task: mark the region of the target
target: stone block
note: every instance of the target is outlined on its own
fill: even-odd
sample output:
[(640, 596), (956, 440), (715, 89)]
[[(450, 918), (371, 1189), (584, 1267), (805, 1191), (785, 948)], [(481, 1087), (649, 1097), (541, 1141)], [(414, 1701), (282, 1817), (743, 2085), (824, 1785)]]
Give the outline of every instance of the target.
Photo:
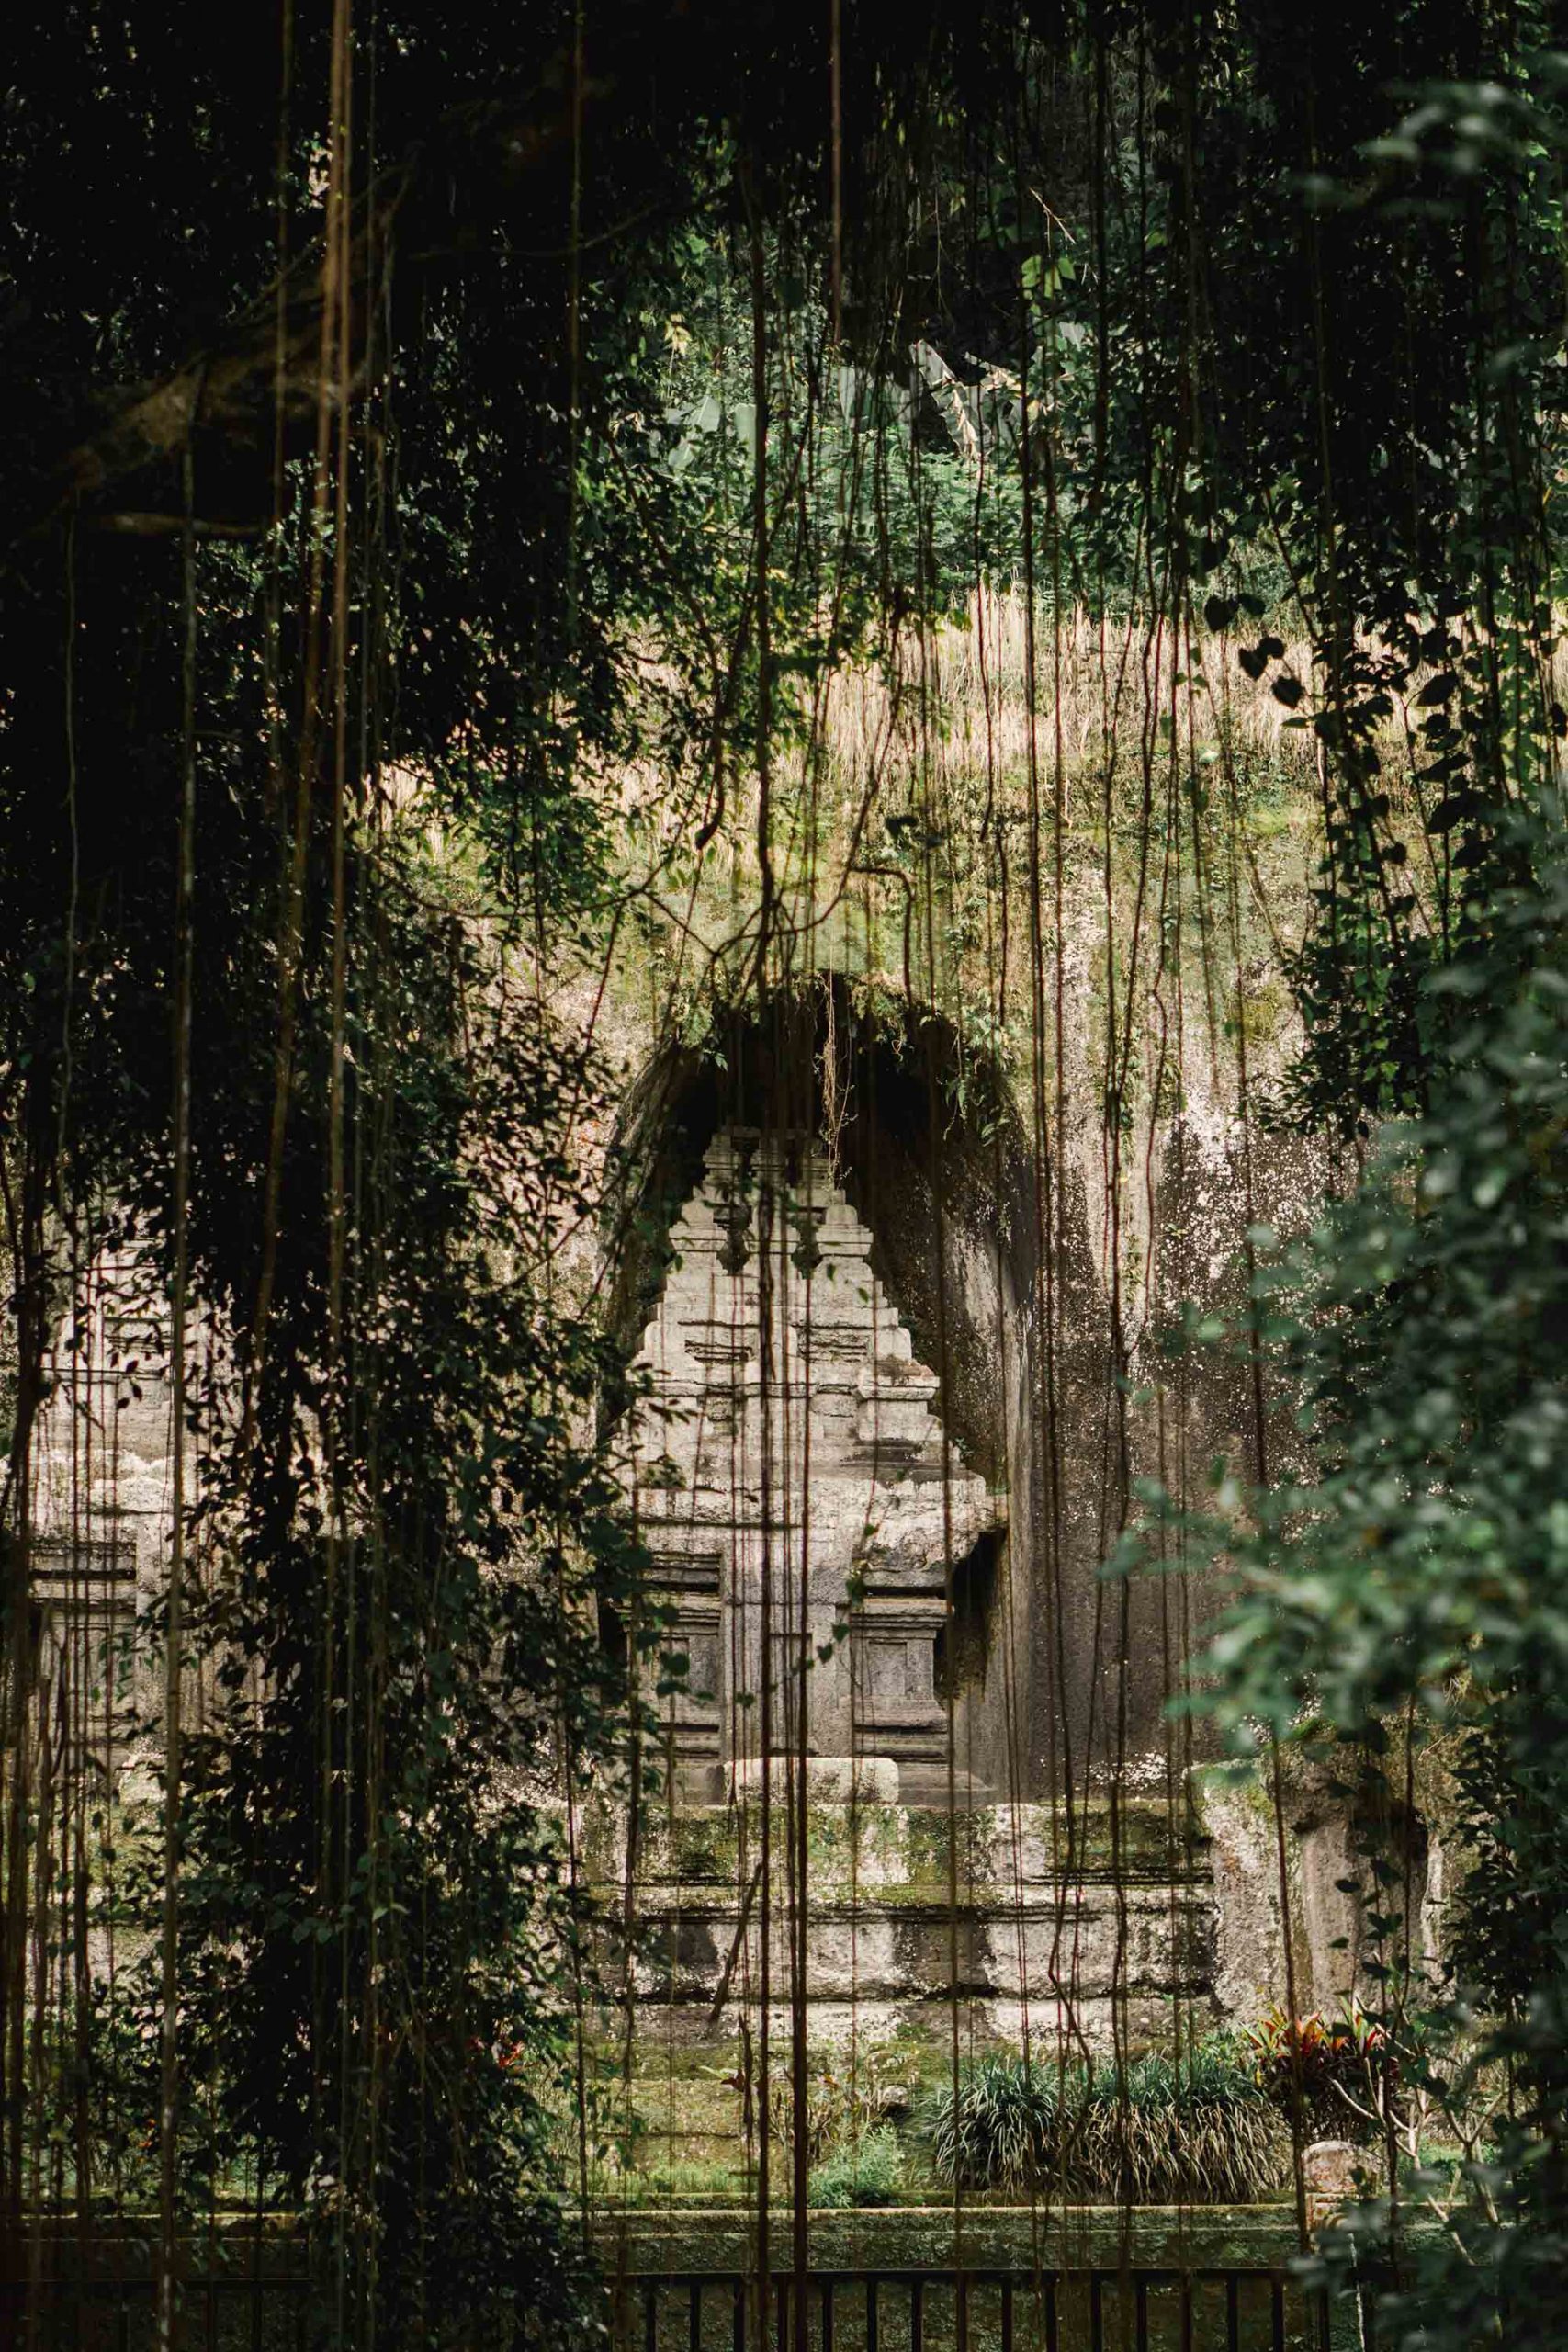
[[(891, 1758), (876, 1755), (851, 1756), (808, 1756), (805, 1760), (807, 1802), (811, 1804), (895, 1804), (898, 1794), (898, 1769)], [(736, 1760), (731, 1768), (731, 1789), (738, 1803), (758, 1804), (765, 1781), (772, 1804), (784, 1804), (789, 1790), (791, 1773), (799, 1770), (799, 1760), (775, 1755), (768, 1758), (749, 1758)]]

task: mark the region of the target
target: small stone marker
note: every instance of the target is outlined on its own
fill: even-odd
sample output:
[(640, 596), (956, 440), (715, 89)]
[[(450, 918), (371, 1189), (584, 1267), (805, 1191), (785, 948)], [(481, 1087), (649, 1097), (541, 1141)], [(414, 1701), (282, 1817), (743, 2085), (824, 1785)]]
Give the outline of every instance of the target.
[(1333, 2219), (1343, 2204), (1356, 2195), (1356, 2174), (1359, 2151), (1347, 2140), (1325, 2140), (1308, 2145), (1302, 2154), (1309, 2229), (1315, 2233)]

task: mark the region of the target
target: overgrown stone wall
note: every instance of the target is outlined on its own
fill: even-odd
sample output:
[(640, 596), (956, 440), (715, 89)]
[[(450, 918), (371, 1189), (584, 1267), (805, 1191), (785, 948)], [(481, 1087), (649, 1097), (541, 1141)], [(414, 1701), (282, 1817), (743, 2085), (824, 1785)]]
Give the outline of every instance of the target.
[[(1142, 1213), (1111, 1230), (1088, 1111), (1043, 1154), (1027, 1089), (930, 1010), (874, 1013), (840, 979), (802, 991), (700, 1049), (664, 1045), (621, 1004), (611, 1041), (627, 1064), (617, 1131), (592, 1140), (606, 1171), (603, 1233), (579, 1269), (619, 1335), (628, 1382), (604, 1400), (606, 1434), (636, 1440), (635, 1498), (676, 1649), (694, 1668), (663, 1700), (678, 1767), (634, 1851), (623, 1818), (600, 1823), (592, 1864), (608, 1908), (624, 1915), (629, 1869), (634, 1934), (626, 1962), (638, 2046), (725, 2052), (760, 2009), (764, 1934), (777, 2023), (798, 1968), (810, 2033), (829, 2045), (852, 2032), (935, 2052), (956, 2012), (967, 2047), (1017, 2047), (1043, 2033), (1103, 2051), (1250, 2019), (1286, 1994), (1287, 1927), (1299, 2002), (1331, 2005), (1365, 1966), (1342, 1882), (1359, 1868), (1359, 1805), (1326, 1779), (1287, 1791), (1284, 1893), (1269, 1800), (1211, 1774), (1202, 1738), (1168, 1707), (1213, 1596), (1186, 1572), (1111, 1585), (1100, 1574), (1138, 1476), (1197, 1493), (1211, 1457), (1258, 1449), (1250, 1367), (1240, 1355), (1166, 1361), (1158, 1335), (1183, 1299), (1207, 1309), (1239, 1298), (1247, 1223), (1300, 1226), (1325, 1185), (1325, 1165), (1301, 1146), (1247, 1132), (1195, 1071), (1178, 1113), (1129, 1139)], [(39, 1435), (35, 1519), (42, 1614), (120, 1610), (155, 1598), (168, 1545), (173, 1440), (159, 1307), (130, 1260), (111, 1258), (56, 1353), (56, 1390)], [(761, 1723), (735, 1702), (756, 1689), (763, 1535), (778, 1577), (779, 1630), (810, 1654), (807, 1880), (781, 1849), (760, 1908)], [(1442, 1851), (1420, 1809), (1404, 1825), (1426, 1939), (1436, 1940)], [(1284, 1399), (1270, 1400), (1262, 1436), (1276, 1467), (1292, 1442)], [(766, 1379), (761, 1341), (762, 1249), (774, 1265)], [(772, 1746), (795, 1749), (786, 1695)], [(620, 1424), (645, 1374), (654, 1389)]]

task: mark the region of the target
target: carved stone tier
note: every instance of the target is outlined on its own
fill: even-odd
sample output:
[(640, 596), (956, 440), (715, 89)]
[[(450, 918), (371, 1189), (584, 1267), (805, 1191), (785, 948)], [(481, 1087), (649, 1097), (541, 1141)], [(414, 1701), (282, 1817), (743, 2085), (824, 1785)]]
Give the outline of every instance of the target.
[[(809, 1873), (803, 1904), (789, 1872), (790, 1815), (775, 1802), (771, 1829), (772, 1899), (765, 1918), (757, 1867), (761, 1854), (761, 1764), (739, 1767), (741, 1803), (655, 1808), (642, 1826), (637, 1869), (639, 1942), (629, 1990), (648, 2018), (649, 2045), (661, 2052), (672, 2042), (723, 2046), (745, 2018), (756, 2031), (766, 1982), (772, 2031), (786, 2041), (796, 1972), (814, 2045), (885, 2040), (902, 2028), (946, 2036), (957, 2004), (966, 2048), (1005, 2044), (1109, 2051), (1118, 2030), (1138, 2041), (1167, 2036), (1174, 2006), (1215, 2016), (1220, 1925), (1206, 1840), (1156, 1799), (1122, 1799), (1114, 1822), (1106, 1799), (1084, 1800), (1071, 1817), (1045, 1804), (983, 1805), (953, 1815), (944, 1805), (888, 1801), (889, 1766), (807, 1764)], [(609, 1837), (593, 1865), (613, 1916), (626, 1869), (624, 1845)], [(781, 1781), (787, 1767), (773, 1758), (767, 1778)]]

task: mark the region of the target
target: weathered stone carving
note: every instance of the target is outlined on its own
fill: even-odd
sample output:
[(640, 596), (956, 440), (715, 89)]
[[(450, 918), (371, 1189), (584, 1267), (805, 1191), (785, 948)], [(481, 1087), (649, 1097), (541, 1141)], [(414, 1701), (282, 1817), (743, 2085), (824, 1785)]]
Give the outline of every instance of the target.
[(939, 1377), (913, 1359), (910, 1337), (870, 1268), (871, 1236), (838, 1188), (818, 1142), (725, 1129), (707, 1148), (703, 1181), (671, 1233), (675, 1260), (639, 1359), (649, 1383), (637, 1419), (638, 1506), (660, 1599), (672, 1613), (670, 1650), (690, 1660), (683, 1686), (669, 1702), (667, 1718), (681, 1763), (747, 1769), (767, 1753), (931, 1763), (945, 1758), (949, 1720), (934, 1684), (935, 1645), (947, 1615), (948, 1566), (1004, 1520), (1004, 1506), (965, 1465), (934, 1415)]

